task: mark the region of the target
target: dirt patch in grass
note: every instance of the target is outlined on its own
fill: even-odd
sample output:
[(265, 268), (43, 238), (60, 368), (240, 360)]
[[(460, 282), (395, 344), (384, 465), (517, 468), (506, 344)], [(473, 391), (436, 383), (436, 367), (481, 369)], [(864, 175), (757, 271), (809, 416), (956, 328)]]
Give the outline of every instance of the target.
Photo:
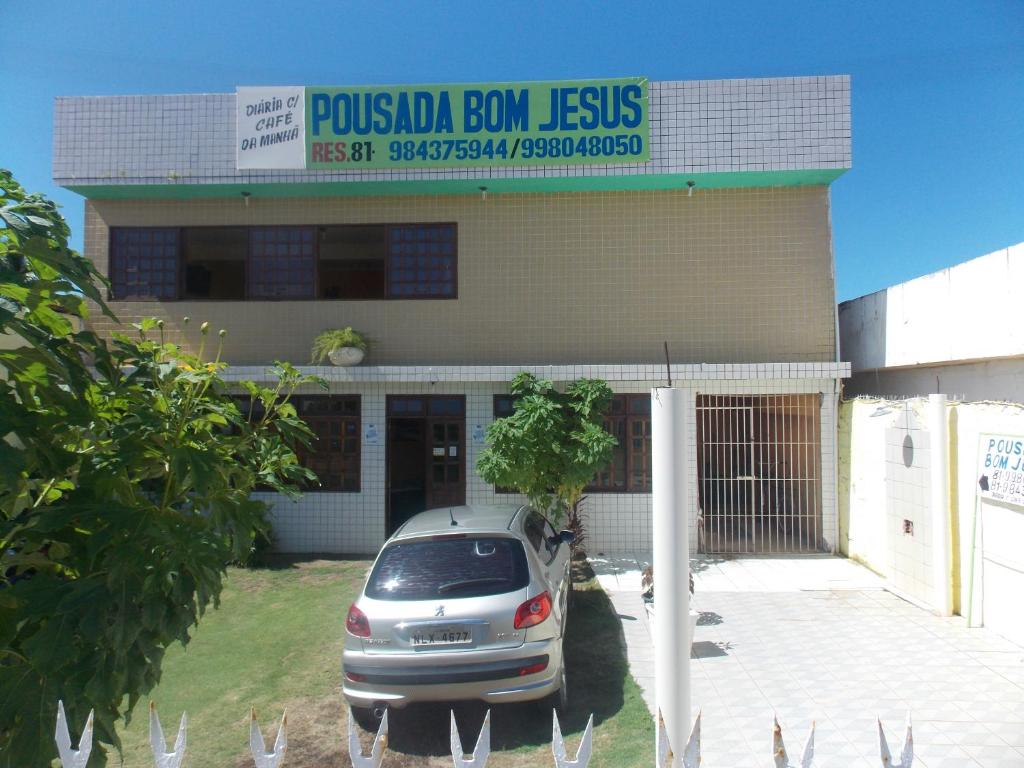
[[(286, 702), (283, 710), (287, 712), (287, 751), (286, 766), (337, 766), (350, 765), (348, 748), (343, 744), (347, 734), (345, 720), (346, 710), (341, 706), (340, 695), (335, 698), (302, 697)], [(272, 748), (280, 721), (260, 720), (267, 749)], [(252, 768), (253, 760), (247, 752), (238, 756), (233, 763), (234, 768)]]

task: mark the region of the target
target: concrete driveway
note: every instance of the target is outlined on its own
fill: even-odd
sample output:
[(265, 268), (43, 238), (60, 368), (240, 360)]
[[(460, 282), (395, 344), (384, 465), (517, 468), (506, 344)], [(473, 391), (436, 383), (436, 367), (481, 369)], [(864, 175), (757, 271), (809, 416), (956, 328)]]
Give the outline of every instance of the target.
[[(828, 556), (797, 557), (695, 558), (690, 562), (695, 576), (694, 608), (701, 613), (691, 656), (693, 716), (702, 709), (702, 764), (711, 768), (735, 768), (771, 765), (772, 713), (778, 717), (792, 761), (798, 759), (812, 721), (816, 722), (814, 766), (880, 766), (876, 717), (881, 718), (894, 759), (898, 759), (908, 710), (913, 718), (915, 767), (985, 766), (989, 768), (1024, 768), (1024, 649), (985, 629), (968, 629), (961, 617), (941, 618), (886, 591), (884, 580), (847, 559)], [(650, 556), (592, 557), (593, 567), (621, 617), (631, 670), (653, 712), (654, 668), (651, 626), (640, 595), (640, 572)]]

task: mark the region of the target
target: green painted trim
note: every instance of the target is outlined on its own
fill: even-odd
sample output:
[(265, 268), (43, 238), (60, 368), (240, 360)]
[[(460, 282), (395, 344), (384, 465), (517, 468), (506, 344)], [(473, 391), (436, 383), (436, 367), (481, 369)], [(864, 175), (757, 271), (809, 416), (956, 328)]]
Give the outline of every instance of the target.
[(559, 192), (590, 192), (686, 189), (688, 181), (694, 181), (696, 189), (716, 189), (790, 186), (828, 185), (848, 169), (804, 169), (806, 170), (750, 171), (715, 173), (564, 177), (354, 182), (326, 182), (231, 184), (177, 184), (67, 185), (68, 189), (90, 199), (176, 199), (231, 198), (248, 191), (253, 197), (279, 198), (294, 197), (477, 194), (481, 186), (486, 186), (489, 193)]

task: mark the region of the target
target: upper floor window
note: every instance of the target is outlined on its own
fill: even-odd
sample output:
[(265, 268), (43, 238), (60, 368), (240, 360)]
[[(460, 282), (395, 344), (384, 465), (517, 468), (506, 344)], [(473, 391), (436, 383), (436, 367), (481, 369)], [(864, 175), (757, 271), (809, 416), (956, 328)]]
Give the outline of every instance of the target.
[[(246, 274), (248, 247), (248, 233), (244, 227), (195, 227), (180, 230), (181, 254), (184, 265), (184, 292), (182, 299), (241, 299), (245, 297)], [(118, 230), (122, 232), (133, 230)]]
[(440, 299), (457, 297), (457, 226), (452, 223), (358, 225), (149, 228), (112, 228), (110, 239), (110, 273), (113, 299), (301, 300), (305, 299)]
[(141, 298), (178, 299), (180, 270), (179, 253), (179, 230), (175, 228), (132, 228), (113, 230), (111, 234), (110, 261), (109, 270), (113, 295), (118, 298)]

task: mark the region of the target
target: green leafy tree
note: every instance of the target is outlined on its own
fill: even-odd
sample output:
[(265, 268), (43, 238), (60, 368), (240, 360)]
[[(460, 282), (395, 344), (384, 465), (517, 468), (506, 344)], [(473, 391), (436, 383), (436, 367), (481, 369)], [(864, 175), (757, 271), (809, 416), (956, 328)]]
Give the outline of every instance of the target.
[(551, 381), (540, 379), (526, 372), (519, 372), (510, 386), (516, 404), (512, 415), (495, 421), (487, 430), (487, 447), (478, 458), (477, 471), (486, 482), (514, 489), (526, 495), (532, 504), (544, 511), (558, 523), (575, 513), (584, 488), (601, 468), (609, 465), (616, 439), (604, 429), (602, 421), (613, 394), (604, 380), (582, 379), (571, 383), (564, 392), (557, 391)]
[[(0, 355), (0, 767), (50, 766), (57, 700), (63, 698), (70, 722), (80, 728), (92, 707), (98, 741), (119, 747), (115, 726), (158, 681), (164, 650), (175, 641), (185, 643), (208, 606), (216, 606), (228, 562), (245, 558), (257, 534), (268, 530), (266, 505), (249, 497), (256, 484), (295, 496), (299, 484), (316, 478), (299, 464), (292, 447), (313, 437), (288, 400), (295, 387), (311, 381), (287, 364), (278, 364), (275, 385), (242, 384), (258, 407), (241, 412), (223, 382), (219, 345), (211, 360), (206, 357), (207, 324), (202, 325), (203, 347), (193, 356), (164, 338), (162, 324), (149, 319), (109, 343), (76, 325), (87, 316), (87, 298), (109, 315), (98, 286), (104, 282), (90, 263), (68, 247), (69, 229), (51, 201), (24, 192), (7, 171), (0, 171), (0, 332), (19, 336), (25, 343)], [(91, 764), (106, 764), (106, 750), (99, 744)]]

